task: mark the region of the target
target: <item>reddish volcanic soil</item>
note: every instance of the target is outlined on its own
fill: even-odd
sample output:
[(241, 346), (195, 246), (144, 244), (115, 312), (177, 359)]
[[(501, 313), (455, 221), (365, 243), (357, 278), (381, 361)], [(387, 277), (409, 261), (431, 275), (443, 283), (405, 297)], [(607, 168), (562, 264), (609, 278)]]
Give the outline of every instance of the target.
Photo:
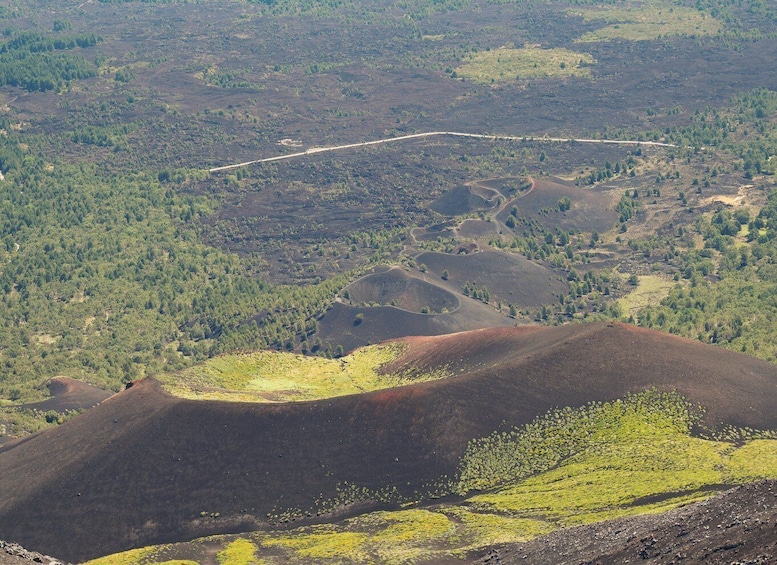
[(34, 550), (77, 561), (151, 543), (185, 540), (213, 533), (226, 533), (261, 528), (279, 508), (312, 508), (317, 497), (336, 497), (338, 484), (346, 482), (373, 489), (394, 485), (405, 495), (444, 475), (454, 476), (467, 441), (502, 427), (525, 423), (553, 407), (612, 399), (646, 388), (675, 389), (708, 408), (708, 424), (728, 423), (755, 428), (777, 428), (777, 366), (737, 353), (622, 324), (593, 323), (547, 328), (497, 328), (437, 337), (407, 338), (408, 353), (392, 367), (416, 372), (446, 365), (454, 377), (391, 390), (311, 402), (273, 405), (191, 401), (169, 397), (153, 379), (146, 379), (59, 427), (0, 449), (0, 539), (12, 540)]

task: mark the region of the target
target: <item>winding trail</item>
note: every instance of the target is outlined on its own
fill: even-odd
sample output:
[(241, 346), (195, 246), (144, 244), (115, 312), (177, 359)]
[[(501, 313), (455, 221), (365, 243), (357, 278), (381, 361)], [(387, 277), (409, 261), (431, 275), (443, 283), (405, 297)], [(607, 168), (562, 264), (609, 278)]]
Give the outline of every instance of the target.
[(622, 145), (637, 145), (661, 147), (677, 147), (677, 145), (651, 141), (623, 140), (597, 139), (581, 139), (569, 138), (539, 137), (481, 134), (458, 132), (436, 131), (413, 134), (370, 141), (335, 146), (321, 147), (313, 147), (301, 152), (243, 162), (209, 169), (209, 173), (218, 172), (258, 164), (297, 158), (314, 154), (382, 144), (421, 138), (440, 136), (447, 136), (473, 138), (489, 140), (494, 140), (546, 142), (588, 143)]

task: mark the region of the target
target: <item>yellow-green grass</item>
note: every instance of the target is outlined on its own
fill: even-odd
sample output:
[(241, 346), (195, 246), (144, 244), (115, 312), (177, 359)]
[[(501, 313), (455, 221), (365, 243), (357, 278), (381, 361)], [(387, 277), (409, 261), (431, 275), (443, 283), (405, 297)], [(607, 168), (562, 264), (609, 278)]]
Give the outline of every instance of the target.
[(444, 506), (439, 510), (457, 523), (457, 536), (451, 538), (450, 553), (454, 555), (462, 555), (472, 550), (499, 544), (524, 542), (552, 531), (556, 528), (545, 520), (539, 519), (518, 517), (503, 513), (496, 513), (477, 511), (468, 506)]
[(665, 426), (636, 418), (632, 414), (624, 419), (615, 418), (612, 424), (594, 433), (593, 445), (569, 458), (556, 468), (498, 490), (470, 497), (469, 501), (479, 510), (505, 513), (526, 518), (541, 517), (561, 526), (593, 522), (623, 516), (664, 510), (709, 496), (708, 488), (724, 484), (736, 484), (777, 476), (777, 440), (752, 440), (737, 448), (733, 443), (700, 439)]
[(435, 509), (413, 509), (390, 512), (375, 512), (351, 519), (339, 525), (316, 526), (290, 531), (256, 535), (259, 544), (276, 550), (282, 547), (284, 562), (303, 563), (313, 560), (358, 563), (411, 563), (420, 558), (428, 560), (434, 556), (462, 554), (469, 550), (484, 547), (490, 544), (523, 541), (552, 530), (545, 522), (488, 513), (480, 513), (453, 506), (445, 506)]
[(590, 77), (590, 65), (597, 63), (590, 54), (571, 51), (563, 48), (543, 49), (539, 47), (526, 47), (521, 49), (504, 48), (472, 54), (456, 71), (459, 76), (482, 83), (488, 83), (550, 77), (567, 77), (571, 76)]
[(754, 440), (735, 450), (731, 455), (726, 471), (728, 482), (743, 483), (766, 477), (774, 477), (777, 469), (777, 451), (775, 447), (777, 440)]
[(257, 547), (254, 543), (247, 539), (240, 538), (232, 542), (217, 554), (217, 560), (220, 565), (252, 565), (258, 563), (256, 556)]
[(367, 533), (352, 531), (343, 531), (333, 526), (324, 525), (301, 529), (287, 533), (277, 533), (272, 537), (261, 536), (260, 543), (265, 546), (285, 549), (285, 557), (290, 560), (294, 558), (300, 562), (308, 560), (329, 560), (335, 562), (346, 560), (353, 562), (367, 562), (369, 556), (361, 549), (368, 538)]
[(626, 316), (631, 315), (636, 316), (641, 309), (648, 306), (657, 306), (662, 299), (668, 296), (669, 292), (677, 283), (670, 278), (658, 275), (643, 275), (638, 277), (638, 284), (631, 292), (618, 300), (618, 304), (621, 310)]
[(413, 375), (412, 379), (400, 374), (380, 374), (381, 367), (399, 357), (405, 349), (402, 345), (394, 343), (363, 347), (340, 359), (330, 359), (287, 353), (267, 351), (217, 357), (202, 364), (174, 374), (168, 374), (158, 377), (167, 391), (176, 396), (189, 399), (261, 402), (282, 402), (315, 400), (390, 388), (416, 382), (445, 378), (448, 374), (442, 370), (422, 375)]
[(154, 546), (150, 547), (135, 549), (104, 557), (89, 561), (84, 565), (147, 565), (159, 563), (152, 557), (163, 550), (168, 546)]
[(575, 8), (568, 10), (572, 14), (581, 16), (587, 21), (604, 21), (610, 24), (600, 29), (587, 33), (577, 40), (580, 42), (606, 41), (614, 39), (623, 39), (635, 41), (656, 39), (663, 37), (680, 35), (691, 36), (712, 35), (722, 30), (722, 23), (710, 16), (696, 9), (660, 3), (649, 3), (639, 4), (633, 3), (626, 6), (618, 6), (595, 8)]

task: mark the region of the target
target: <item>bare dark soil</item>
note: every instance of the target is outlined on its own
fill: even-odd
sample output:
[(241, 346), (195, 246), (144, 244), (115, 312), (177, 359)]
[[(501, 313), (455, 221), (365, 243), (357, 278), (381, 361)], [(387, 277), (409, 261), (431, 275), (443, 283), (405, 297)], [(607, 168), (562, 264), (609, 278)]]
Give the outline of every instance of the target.
[(112, 395), (113, 393), (76, 380), (65, 377), (54, 377), (47, 385), (51, 397), (43, 401), (26, 404), (24, 408), (46, 411), (52, 410), (63, 413), (73, 410), (82, 410), (91, 408)]
[(453, 255), (431, 252), (423, 253), (416, 257), (416, 263), (426, 265), (427, 272), (440, 278), (445, 270), (449, 272), (447, 284), (460, 292), (466, 284), (470, 283), (479, 289), (486, 287), (490, 295), (490, 301), (494, 303), (513, 304), (520, 308), (532, 308), (557, 301), (559, 294), (565, 293), (568, 287), (560, 273), (544, 265), (538, 264), (520, 256), (498, 251), (486, 251), (477, 253)]
[[(351, 300), (336, 304), (319, 320), (317, 335), (322, 348), (335, 350), (339, 344), (345, 352), (359, 346), (405, 336), (431, 336), (482, 328), (523, 324), (530, 321), (524, 317), (508, 318), (510, 304), (519, 310), (536, 308), (557, 301), (558, 296), (566, 292), (567, 286), (561, 274), (554, 270), (521, 257), (498, 251), (487, 251), (467, 254), (453, 254), (425, 252), (416, 257), (417, 269), (393, 269), (372, 274), (360, 279), (348, 288)], [(477, 298), (463, 293), (467, 284), (479, 293)], [(485, 288), (489, 294), (487, 303), (482, 294)]]
[[(346, 352), (361, 346), (410, 335), (431, 336), (476, 329), (486, 327), (514, 326), (516, 321), (497, 312), (490, 306), (468, 297), (459, 296), (459, 306), (454, 312), (435, 314), (422, 314), (408, 311), (392, 306), (373, 307), (351, 306), (337, 302), (319, 321), (317, 336), (322, 340), (322, 347), (331, 347), (334, 351), (340, 344)], [(358, 320), (360, 313), (362, 318)]]
[[(468, 440), (504, 427), (524, 423), (555, 406), (578, 406), (593, 400), (609, 400), (653, 386), (663, 390), (672, 389), (707, 407), (706, 422), (711, 425), (726, 423), (760, 429), (777, 427), (777, 367), (754, 358), (660, 333), (619, 324), (597, 323), (546, 328), (497, 328), (437, 337), (407, 338), (408, 352), (392, 369), (423, 372), (444, 366), (455, 374), (453, 378), (366, 394), (298, 404), (264, 405), (180, 400), (166, 395), (152, 378), (141, 382), (61, 426), (0, 449), (0, 535), (33, 549), (75, 561), (152, 543), (191, 539), (212, 533), (228, 533), (260, 528), (278, 519), (275, 514), (283, 508), (313, 509), (316, 499), (334, 497), (343, 481), (371, 489), (394, 486), (403, 494), (422, 497), (423, 485), (445, 474), (452, 476)], [(364, 504), (364, 510), (381, 506), (375, 502)]]
[(459, 237), (466, 241), (468, 239), (481, 240), (496, 239), (499, 233), (500, 226), (497, 223), (485, 220), (467, 219), (462, 222), (458, 228), (458, 233)]
[(492, 208), (496, 203), (494, 194), (491, 195), (491, 200), (485, 197), (474, 193), (470, 187), (465, 185), (460, 185), (444, 193), (430, 204), (430, 208), (436, 212), (449, 216), (455, 216), (470, 213), (479, 210), (486, 210)]
[(582, 564), (664, 563), (718, 565), (765, 565), (777, 561), (777, 481), (762, 481), (741, 486), (705, 501), (661, 514), (622, 519), (574, 528), (563, 529), (525, 544), (494, 548), (475, 562), (483, 564), (577, 565)]
[[(527, 193), (512, 200), (498, 216), (499, 221), (504, 222), (514, 206), (518, 208), (516, 218), (527, 223), (533, 219), (547, 229), (552, 230), (558, 228), (568, 232), (573, 229), (587, 232), (596, 231), (602, 232), (612, 229), (618, 219), (618, 214), (615, 210), (616, 198), (600, 189), (584, 189), (556, 179), (554, 180), (535, 180), (534, 189)], [(571, 203), (571, 209), (564, 211), (559, 210), (559, 201), (567, 197)], [(520, 222), (515, 230), (520, 233)]]
[(356, 305), (375, 304), (384, 306), (389, 305), (412, 312), (421, 313), (425, 307), (428, 311), (422, 313), (439, 313), (457, 310), (460, 302), (457, 296), (445, 289), (410, 275), (400, 268), (396, 267), (387, 271), (366, 276), (360, 279), (348, 287), (351, 303)]

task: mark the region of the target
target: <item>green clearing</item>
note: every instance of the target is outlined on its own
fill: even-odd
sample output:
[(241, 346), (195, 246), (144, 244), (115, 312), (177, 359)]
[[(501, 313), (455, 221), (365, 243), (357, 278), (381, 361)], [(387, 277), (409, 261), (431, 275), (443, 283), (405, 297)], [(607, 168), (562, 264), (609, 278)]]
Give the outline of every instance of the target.
[(723, 29), (721, 22), (695, 9), (658, 3), (626, 6), (594, 8), (576, 8), (568, 10), (571, 15), (582, 16), (585, 21), (603, 21), (611, 24), (598, 30), (587, 33), (578, 39), (578, 42), (608, 41), (615, 39), (622, 39), (634, 41), (654, 40), (662, 37), (682, 35), (691, 36), (714, 35)]
[[(690, 430), (699, 426), (703, 410), (676, 394), (651, 390), (609, 403), (592, 403), (579, 409), (556, 409), (525, 426), (471, 441), (462, 462), (457, 492), (467, 497), (459, 504), (442, 503), (422, 508), (372, 512), (337, 523), (302, 527), (285, 531), (266, 531), (244, 534), (240, 540), (227, 536), (208, 538), (210, 542), (222, 540), (225, 548), (232, 548), (238, 541), (268, 563), (400, 563), (465, 556), (467, 552), (499, 543), (522, 542), (562, 527), (633, 515), (660, 512), (709, 497), (723, 485), (732, 485), (777, 476), (777, 439), (753, 439), (772, 437), (775, 433), (735, 430), (738, 442), (704, 439), (690, 435)], [(96, 560), (89, 565), (112, 563), (147, 565), (161, 552), (157, 547), (120, 554), (115, 561)]]
[(381, 367), (398, 358), (405, 350), (400, 344), (391, 343), (360, 348), (340, 359), (332, 359), (269, 351), (260, 351), (252, 353), (220, 356), (204, 363), (177, 373), (168, 374), (158, 377), (167, 391), (179, 397), (200, 400), (221, 400), (259, 402), (282, 402), (315, 400), (396, 387), (412, 383), (445, 378), (448, 374), (443, 370), (421, 375), (414, 374), (412, 378), (399, 374), (381, 374)]
[(668, 277), (656, 275), (643, 275), (637, 277), (638, 283), (635, 289), (618, 300), (618, 306), (625, 316), (636, 315), (643, 308), (649, 306), (657, 306), (669, 293), (669, 292), (677, 283)]
[(479, 52), (470, 56), (456, 71), (459, 76), (482, 83), (487, 83), (550, 77), (567, 77), (571, 76), (590, 77), (590, 67), (597, 62), (590, 54), (571, 51), (563, 48), (543, 49), (539, 47), (526, 47), (521, 49), (505, 48)]

